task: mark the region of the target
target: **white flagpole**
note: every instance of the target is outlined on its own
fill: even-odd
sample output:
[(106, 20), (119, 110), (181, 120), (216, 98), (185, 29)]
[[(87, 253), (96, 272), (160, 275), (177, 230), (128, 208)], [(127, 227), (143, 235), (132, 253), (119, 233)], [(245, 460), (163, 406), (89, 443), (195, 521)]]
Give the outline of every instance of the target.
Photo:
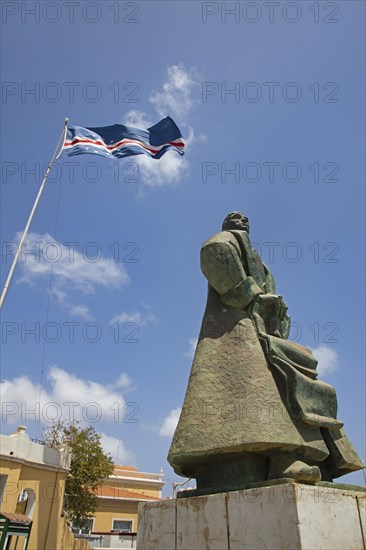
[(28, 232), (31, 223), (39, 201), (45, 184), (55, 159), (61, 142), (64, 143), (66, 135), (67, 129), (68, 119), (66, 116), (63, 129), (55, 150), (50, 162), (49, 163), (45, 173), (40, 187), (28, 220), (14, 258), (6, 281), (0, 298), (0, 309), (2, 308), (15, 268)]

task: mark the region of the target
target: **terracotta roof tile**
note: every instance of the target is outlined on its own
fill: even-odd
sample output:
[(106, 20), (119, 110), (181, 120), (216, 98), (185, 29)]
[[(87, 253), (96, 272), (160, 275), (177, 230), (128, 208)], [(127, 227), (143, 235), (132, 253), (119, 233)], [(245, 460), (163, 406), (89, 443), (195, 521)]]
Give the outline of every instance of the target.
[(162, 500), (158, 497), (154, 497), (147, 495), (142, 492), (138, 491), (131, 491), (124, 489), (119, 488), (105, 485), (101, 485), (96, 492), (97, 497), (110, 497), (118, 499), (133, 499), (156, 500)]
[(131, 466), (118, 465), (114, 465), (114, 468), (117, 469), (127, 470), (134, 471), (138, 471), (135, 467)]

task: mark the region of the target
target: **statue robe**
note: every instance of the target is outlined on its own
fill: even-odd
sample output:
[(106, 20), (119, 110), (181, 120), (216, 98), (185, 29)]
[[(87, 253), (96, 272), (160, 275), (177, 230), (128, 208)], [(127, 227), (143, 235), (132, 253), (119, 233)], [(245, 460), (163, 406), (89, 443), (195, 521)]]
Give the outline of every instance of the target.
[(251, 248), (248, 234), (244, 231), (222, 231), (210, 238), (201, 248), (201, 268), (209, 283), (207, 303), (182, 410), (167, 458), (177, 474), (195, 478), (205, 464), (216, 457), (234, 456), (238, 453), (257, 453), (268, 456), (276, 452), (291, 452), (295, 458), (314, 464), (327, 464), (328, 479), (362, 468), (362, 463), (341, 427), (343, 423), (336, 419), (337, 407), (335, 390), (329, 385), (316, 379), (316, 360), (309, 349), (287, 340), (289, 320), (271, 315), (272, 327), (268, 326), (266, 315), (255, 303), (255, 296), (264, 293), (275, 294), (275, 285), (273, 277), (256, 252)]

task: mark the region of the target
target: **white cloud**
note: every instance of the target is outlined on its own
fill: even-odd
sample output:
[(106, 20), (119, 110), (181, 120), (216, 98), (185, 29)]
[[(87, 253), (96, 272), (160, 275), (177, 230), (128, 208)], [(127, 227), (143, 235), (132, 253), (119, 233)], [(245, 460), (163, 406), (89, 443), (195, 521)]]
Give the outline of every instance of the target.
[[(91, 322), (94, 318), (86, 304), (74, 304), (70, 299), (68, 292), (76, 289), (84, 295), (94, 293), (97, 287), (118, 288), (129, 282), (129, 277), (123, 265), (115, 263), (111, 258), (103, 258), (100, 248), (96, 245), (93, 249), (99, 251), (95, 262), (91, 256), (79, 251), (56, 240), (48, 233), (43, 234), (29, 233), (26, 240), (19, 264), (21, 272), (19, 282), (24, 282), (32, 285), (37, 281), (43, 281), (52, 274), (52, 285), (50, 292), (57, 300), (62, 308), (68, 311), (72, 315)], [(16, 234), (16, 240), (20, 240), (21, 234)]]
[(208, 139), (206, 135), (202, 133), (196, 134), (195, 130), (190, 126), (188, 126), (188, 128), (187, 132), (188, 132), (185, 137), (186, 149), (190, 147), (193, 143), (205, 143), (209, 140)]
[(102, 433), (101, 443), (103, 448), (105, 452), (111, 454), (113, 462), (117, 465), (131, 465), (136, 466), (136, 461), (135, 456), (132, 452), (127, 450), (122, 440)]
[(164, 420), (159, 431), (160, 436), (172, 437), (176, 428), (179, 418), (181, 412), (181, 408), (179, 406), (178, 408), (171, 410), (168, 415)]
[(90, 310), (87, 305), (74, 305), (70, 304), (68, 309), (71, 315), (81, 318), (87, 321), (93, 321), (94, 317), (91, 315)]
[[(116, 384), (112, 383), (108, 385), (81, 378), (60, 368), (54, 366), (49, 369), (48, 378), (50, 386), (48, 390), (43, 388), (40, 393), (40, 385), (33, 383), (26, 375), (3, 381), (0, 385), (0, 393), (3, 406), (3, 421), (10, 424), (19, 423), (25, 423), (36, 420), (45, 425), (51, 425), (54, 420), (62, 419), (71, 422), (76, 419), (88, 424), (95, 426), (101, 421), (114, 422), (121, 422), (125, 414), (124, 408), (125, 401), (121, 393), (115, 390)], [(121, 375), (118, 380), (121, 382)]]
[[(85, 294), (94, 293), (97, 286), (102, 286), (108, 288), (117, 288), (129, 282), (129, 277), (123, 265), (117, 264), (113, 259), (100, 257), (91, 262), (87, 255), (60, 242), (47, 233), (43, 234), (29, 233), (26, 239), (24, 253), (20, 262), (22, 273), (21, 282), (33, 283), (37, 279), (43, 278), (52, 272), (53, 280), (56, 290), (61, 291), (59, 295), (65, 297), (67, 288), (77, 289)], [(20, 239), (19, 232), (16, 236), (16, 240)], [(27, 252), (35, 251), (35, 254), (27, 254)]]
[(121, 373), (115, 385), (118, 388), (126, 388), (130, 386), (131, 386), (132, 382), (131, 378), (125, 373)]
[(146, 129), (154, 125), (157, 122), (148, 118), (148, 116), (145, 112), (136, 110), (130, 110), (125, 116), (124, 121), (123, 121), (125, 125), (128, 125), (133, 127)]
[(124, 387), (132, 383), (131, 379), (122, 372), (116, 384), (104, 385), (90, 380), (82, 379), (55, 366), (50, 368), (48, 375), (50, 383), (50, 389), (40, 391), (40, 385), (32, 382), (27, 376), (23, 375), (10, 380), (3, 381), (0, 385), (0, 393), (2, 405), (2, 419), (4, 425), (25, 424), (39, 420), (42, 427), (46, 429), (52, 425), (54, 420), (62, 420), (67, 421), (80, 420), (82, 425), (92, 425), (102, 437), (101, 441), (104, 451), (111, 454), (116, 464), (135, 465), (136, 461), (133, 452), (129, 451), (122, 440), (98, 431), (98, 421), (114, 422), (120, 424), (125, 414), (125, 401), (122, 395), (114, 390), (115, 387)]
[(195, 68), (186, 68), (182, 63), (167, 67), (167, 79), (163, 84), (163, 88), (161, 92), (153, 91), (149, 99), (154, 106), (160, 116), (164, 117), (170, 115), (178, 118), (178, 120), (185, 122), (188, 115), (194, 104), (194, 90), (198, 87), (199, 75)]
[(182, 179), (183, 175), (187, 173), (189, 165), (185, 157), (182, 157), (174, 151), (167, 151), (164, 156), (157, 160), (144, 155), (136, 156), (134, 161), (138, 166), (142, 181), (146, 187), (152, 188), (166, 186), (168, 185), (173, 186), (177, 184)]
[[(40, 397), (40, 387), (38, 384), (34, 384), (27, 376), (23, 375), (10, 380), (5, 380), (0, 383), (0, 393), (2, 405), (2, 419), (4, 424), (8, 422), (12, 424), (18, 422), (25, 422), (26, 418), (21, 418), (21, 413), (27, 411), (43, 409), (45, 403), (49, 403), (52, 401), (46, 392), (43, 393), (41, 397), (41, 406), (36, 408), (34, 404), (39, 403)], [(31, 418), (34, 419), (34, 414)]]
[(336, 351), (325, 345), (322, 345), (316, 348), (312, 348), (313, 353), (318, 362), (317, 370), (320, 376), (328, 375), (337, 369), (338, 365), (338, 355)]
[(62, 309), (66, 310), (73, 316), (81, 318), (86, 321), (93, 321), (94, 318), (90, 311), (89, 307), (84, 304), (73, 304), (70, 300), (66, 292), (57, 287), (58, 286), (53, 285), (50, 289), (50, 294), (54, 296), (60, 305)]
[(129, 322), (137, 324), (140, 327), (145, 326), (152, 323), (156, 323), (156, 319), (155, 315), (151, 313), (152, 312), (148, 310), (144, 312), (136, 311), (126, 313), (128, 312), (122, 312), (116, 315), (112, 318), (110, 322), (111, 324), (118, 323), (124, 324)]
[(193, 358), (197, 346), (198, 340), (198, 338), (190, 338), (188, 342), (189, 346), (189, 350), (183, 354), (188, 357)]

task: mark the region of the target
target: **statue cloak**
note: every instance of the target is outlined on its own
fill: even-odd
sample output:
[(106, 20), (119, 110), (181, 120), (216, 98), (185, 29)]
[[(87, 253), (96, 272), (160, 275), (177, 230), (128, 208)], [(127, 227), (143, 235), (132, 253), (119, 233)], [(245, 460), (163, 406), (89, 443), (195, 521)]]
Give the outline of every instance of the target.
[(247, 231), (220, 231), (203, 244), (201, 251), (201, 268), (209, 282), (207, 302), (182, 410), (169, 452), (168, 459), (177, 474), (195, 478), (202, 466), (219, 457), (234, 456), (238, 453), (255, 453), (269, 456), (274, 452), (290, 452), (310, 463), (322, 463), (327, 465), (328, 479), (362, 468), (362, 463), (341, 427), (343, 423), (336, 419), (337, 405), (335, 390), (328, 384), (316, 380), (316, 360), (309, 349), (288, 340), (289, 318), (269, 315), (273, 326), (269, 327), (268, 312), (262, 311), (255, 304), (256, 295), (264, 293), (275, 294), (274, 278), (251, 245)]

